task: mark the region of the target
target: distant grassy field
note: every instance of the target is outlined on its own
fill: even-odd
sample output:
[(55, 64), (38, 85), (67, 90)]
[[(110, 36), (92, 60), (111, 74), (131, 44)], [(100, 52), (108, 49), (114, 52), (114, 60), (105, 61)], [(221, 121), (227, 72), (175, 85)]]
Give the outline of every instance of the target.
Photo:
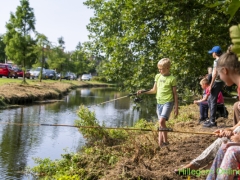
[[(95, 81), (82, 81), (72, 80), (68, 80), (62, 79), (61, 82), (64, 83), (70, 83), (75, 85), (79, 85), (94, 84), (98, 85), (100, 84), (107, 85), (111, 85), (111, 84)], [(0, 78), (0, 86), (4, 84), (13, 83), (21, 84), (23, 81), (23, 79), (21, 78), (16, 79), (12, 78), (8, 78), (2, 77), (4, 78)], [(26, 81), (29, 85), (40, 84), (39, 79), (26, 79)], [(42, 80), (42, 82), (46, 83), (50, 83), (59, 82), (59, 80), (53, 80), (47, 79), (49, 80)]]

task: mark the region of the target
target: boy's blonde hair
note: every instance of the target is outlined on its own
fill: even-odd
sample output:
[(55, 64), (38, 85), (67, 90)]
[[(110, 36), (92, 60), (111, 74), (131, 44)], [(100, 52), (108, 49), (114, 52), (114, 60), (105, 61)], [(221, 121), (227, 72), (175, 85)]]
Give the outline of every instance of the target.
[(207, 78), (203, 78), (200, 82), (200, 85), (206, 84), (209, 85), (209, 82)]
[(171, 64), (170, 59), (168, 58), (163, 58), (158, 62), (158, 66), (159, 65), (164, 68), (170, 68)]

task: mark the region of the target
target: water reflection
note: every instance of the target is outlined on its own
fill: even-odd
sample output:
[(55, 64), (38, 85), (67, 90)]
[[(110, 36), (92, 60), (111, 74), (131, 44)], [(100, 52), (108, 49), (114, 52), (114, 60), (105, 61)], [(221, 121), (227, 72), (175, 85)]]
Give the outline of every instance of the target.
[(34, 165), (33, 157), (56, 159), (61, 158), (61, 154), (65, 153), (66, 148), (71, 152), (77, 152), (85, 142), (82, 136), (76, 128), (53, 126), (18, 126), (4, 123), (20, 123), (39, 124), (43, 123), (48, 124), (64, 124), (73, 125), (75, 120), (79, 119), (76, 113), (80, 105), (90, 106), (90, 110), (95, 112), (96, 116), (100, 123), (104, 122), (106, 126), (116, 127), (125, 126), (130, 126), (137, 120), (142, 117), (149, 118), (154, 114), (155, 116), (155, 108), (151, 109), (150, 106), (143, 107), (141, 112), (134, 110), (134, 103), (128, 98), (124, 98), (117, 101), (113, 101), (99, 106), (94, 105), (117, 98), (127, 95), (125, 93), (121, 93), (109, 88), (93, 88), (89, 89), (85, 88), (74, 90), (68, 94), (62, 101), (50, 104), (27, 106), (14, 109), (0, 110), (0, 137), (1, 141), (0, 146), (0, 173), (1, 179), (20, 179), (18, 180), (32, 179), (32, 177), (26, 176), (18, 172), (28, 166), (33, 167)]

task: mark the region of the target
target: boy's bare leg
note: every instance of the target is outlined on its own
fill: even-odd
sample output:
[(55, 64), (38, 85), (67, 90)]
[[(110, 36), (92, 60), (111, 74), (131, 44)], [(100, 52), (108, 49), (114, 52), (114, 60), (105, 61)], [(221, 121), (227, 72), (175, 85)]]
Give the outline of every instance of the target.
[[(166, 142), (164, 143), (168, 142), (167, 139), (167, 132), (165, 131), (162, 132), (163, 138), (163, 142)], [(166, 126), (165, 119), (162, 119), (162, 128), (168, 128)]]
[(159, 146), (161, 146), (163, 142), (162, 132), (159, 131), (158, 136), (159, 134), (159, 140), (158, 138), (159, 144)]
[[(159, 131), (159, 146), (161, 146), (163, 142), (167, 142), (167, 132), (163, 131), (161, 131), (163, 132)], [(166, 125), (165, 120), (166, 119), (162, 118), (159, 120), (159, 124), (160, 128), (166, 128)]]

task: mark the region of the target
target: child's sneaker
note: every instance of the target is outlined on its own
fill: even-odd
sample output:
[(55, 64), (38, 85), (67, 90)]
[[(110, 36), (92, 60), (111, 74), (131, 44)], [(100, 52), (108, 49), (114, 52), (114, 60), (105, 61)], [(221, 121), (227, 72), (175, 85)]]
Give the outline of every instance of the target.
[(203, 127), (209, 127), (209, 128), (213, 127), (217, 127), (217, 123), (215, 122), (208, 121), (210, 122), (206, 124), (205, 122), (203, 125)]
[(161, 148), (169, 145), (169, 142), (163, 142), (162, 145), (160, 145)]
[(160, 149), (165, 147), (168, 148), (167, 146), (169, 145), (169, 142), (163, 142), (161, 145), (156, 148), (157, 151), (161, 150)]
[(200, 117), (199, 122), (199, 124), (201, 124), (205, 122), (207, 120), (205, 119), (201, 119)]

